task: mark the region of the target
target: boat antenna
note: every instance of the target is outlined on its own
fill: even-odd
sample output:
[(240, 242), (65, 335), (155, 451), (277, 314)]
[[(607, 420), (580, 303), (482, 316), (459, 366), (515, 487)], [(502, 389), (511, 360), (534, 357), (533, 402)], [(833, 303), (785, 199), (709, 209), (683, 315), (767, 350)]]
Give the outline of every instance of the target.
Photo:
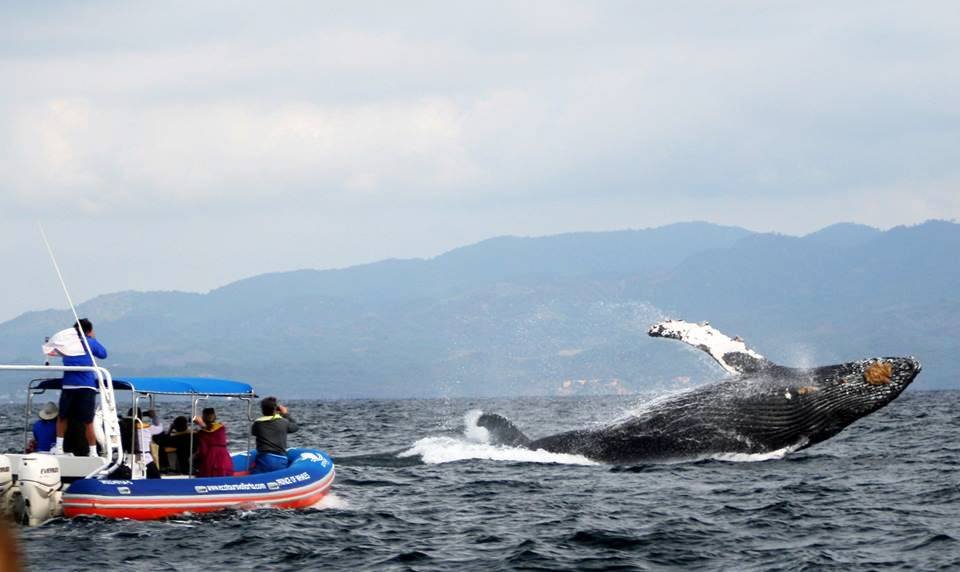
[(65, 282), (62, 273), (43, 227), (41, 223), (38, 224), (41, 236), (46, 247), (72, 312), (75, 318), (76, 327), (80, 340), (91, 360), (94, 367), (97, 367), (96, 359), (90, 347), (84, 332), (81, 331), (80, 319)]

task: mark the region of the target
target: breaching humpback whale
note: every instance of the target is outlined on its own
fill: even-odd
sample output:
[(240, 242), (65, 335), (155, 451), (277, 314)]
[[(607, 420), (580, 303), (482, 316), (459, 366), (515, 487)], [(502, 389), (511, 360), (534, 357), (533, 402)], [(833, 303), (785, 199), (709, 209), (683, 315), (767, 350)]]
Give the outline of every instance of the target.
[(730, 338), (706, 323), (698, 324), (677, 320), (657, 322), (647, 331), (650, 336), (680, 340), (708, 353), (733, 377), (667, 398), (642, 413), (599, 430), (575, 430), (534, 440), (528, 438), (508, 420), (497, 414), (482, 414), (477, 423), (488, 430), (493, 443), (559, 453), (578, 454), (596, 461), (619, 464), (672, 461), (711, 457), (728, 453), (759, 454), (802, 449), (830, 438), (855, 421), (883, 407), (899, 395), (921, 370), (921, 364), (912, 357), (869, 358), (837, 365), (811, 368), (793, 368), (774, 364), (744, 344), (740, 338)]

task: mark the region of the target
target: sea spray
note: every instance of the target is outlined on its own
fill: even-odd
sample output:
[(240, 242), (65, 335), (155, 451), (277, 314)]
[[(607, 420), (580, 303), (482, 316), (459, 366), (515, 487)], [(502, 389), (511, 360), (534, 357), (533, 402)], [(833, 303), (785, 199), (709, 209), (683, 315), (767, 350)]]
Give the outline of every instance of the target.
[(478, 421), (483, 412), (476, 409), (467, 412), (464, 416), (464, 437), (469, 441), (486, 444), (490, 442), (490, 435), (487, 429), (478, 425)]
[(311, 508), (323, 510), (333, 509), (336, 510), (346, 510), (350, 508), (349, 502), (335, 493), (330, 492), (317, 502)]
[(445, 436), (429, 437), (416, 441), (411, 448), (398, 454), (398, 457), (420, 456), (425, 464), (439, 464), (474, 459), (500, 461), (584, 465), (595, 465), (596, 463), (580, 455), (549, 453), (548, 451), (489, 445), (489, 432), (484, 428), (477, 425), (477, 421), (482, 414), (481, 410), (472, 410), (465, 413), (463, 438)]

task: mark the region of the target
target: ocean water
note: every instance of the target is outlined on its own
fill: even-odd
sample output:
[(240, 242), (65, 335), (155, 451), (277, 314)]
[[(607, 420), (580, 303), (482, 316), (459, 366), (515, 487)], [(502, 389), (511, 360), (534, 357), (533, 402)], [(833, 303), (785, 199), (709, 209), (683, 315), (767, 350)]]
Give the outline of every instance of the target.
[[(325, 448), (335, 459), (338, 471), (333, 494), (314, 509), (303, 511), (265, 509), (147, 523), (93, 519), (55, 520), (39, 527), (17, 529), (22, 549), (32, 570), (315, 570), (320, 569), (407, 570), (959, 570), (960, 565), (960, 392), (908, 392), (883, 410), (861, 420), (831, 440), (781, 458), (710, 460), (674, 464), (620, 467), (592, 463), (580, 457), (497, 447), (482, 443), (483, 432), (470, 423), (479, 410), (504, 413), (532, 437), (609, 422), (642, 405), (642, 398), (624, 397), (546, 399), (293, 402), (289, 406), (304, 427), (290, 445)], [(247, 424), (238, 401), (216, 403), (237, 449), (244, 447)], [(22, 408), (10, 406), (1, 409), (3, 449), (21, 445)], [(160, 409), (169, 422), (183, 404), (173, 403)]]

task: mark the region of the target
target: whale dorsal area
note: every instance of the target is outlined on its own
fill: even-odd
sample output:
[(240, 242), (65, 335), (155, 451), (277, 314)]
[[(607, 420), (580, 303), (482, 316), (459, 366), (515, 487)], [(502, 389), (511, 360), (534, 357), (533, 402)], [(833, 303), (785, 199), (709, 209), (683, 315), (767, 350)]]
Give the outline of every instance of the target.
[(484, 413), (477, 419), (477, 426), (485, 428), (489, 432), (491, 443), (499, 445), (506, 445), (516, 447), (526, 447), (530, 444), (531, 440), (518, 429), (513, 423), (502, 416), (497, 414), (488, 413)]
[(756, 372), (772, 365), (769, 361), (760, 354), (746, 346), (742, 339), (729, 337), (705, 322), (699, 324), (680, 320), (664, 320), (654, 324), (649, 328), (648, 333), (651, 337), (659, 337), (679, 340), (697, 348), (707, 353), (712, 357), (728, 372), (732, 374), (743, 374)]

